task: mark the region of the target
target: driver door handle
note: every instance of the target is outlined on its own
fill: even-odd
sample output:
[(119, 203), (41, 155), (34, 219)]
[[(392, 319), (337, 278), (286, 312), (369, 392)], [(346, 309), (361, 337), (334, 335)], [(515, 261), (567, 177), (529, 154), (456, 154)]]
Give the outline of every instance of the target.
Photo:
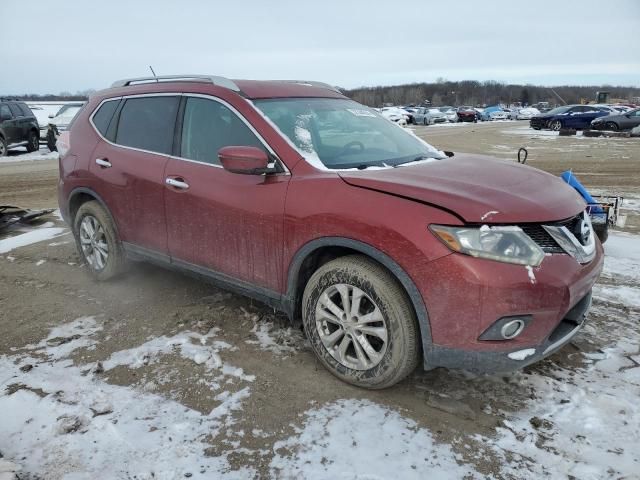
[(95, 163), (103, 168), (109, 168), (113, 165), (108, 161), (109, 160), (105, 158), (103, 159), (99, 158), (95, 160)]
[(167, 177), (165, 180), (166, 185), (172, 186), (179, 189), (187, 189), (189, 188), (189, 184), (184, 181), (184, 179), (180, 178), (179, 179)]

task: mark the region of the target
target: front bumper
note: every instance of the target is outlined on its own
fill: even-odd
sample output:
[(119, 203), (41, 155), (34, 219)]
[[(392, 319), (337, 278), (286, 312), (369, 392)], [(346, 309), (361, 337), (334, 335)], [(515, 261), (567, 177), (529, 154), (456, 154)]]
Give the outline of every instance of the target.
[[(597, 241), (595, 258), (583, 266), (567, 254), (548, 254), (539, 267), (529, 270), (522, 266), (490, 261), (459, 254), (451, 254), (429, 263), (428, 270), (417, 284), (426, 305), (431, 331), (430, 345), (425, 345), (424, 365), (426, 370), (437, 367), (460, 368), (479, 373), (494, 373), (512, 371), (539, 360), (558, 350), (578, 332), (590, 304), (592, 288), (599, 276), (603, 266), (603, 248)], [(500, 318), (525, 315), (531, 319), (520, 335), (510, 340), (479, 340), (480, 336)]]
[(582, 328), (586, 320), (586, 316), (591, 305), (592, 295), (590, 290), (564, 317), (542, 343), (508, 352), (480, 351), (470, 351), (433, 345), (425, 356), (425, 369), (431, 369), (438, 366), (469, 371), (478, 374), (492, 374), (512, 372), (539, 361), (555, 353), (568, 343)]

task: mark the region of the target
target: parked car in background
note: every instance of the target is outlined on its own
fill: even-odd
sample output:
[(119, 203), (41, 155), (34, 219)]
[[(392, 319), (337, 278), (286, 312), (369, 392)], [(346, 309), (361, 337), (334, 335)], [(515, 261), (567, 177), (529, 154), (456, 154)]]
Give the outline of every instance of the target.
[(540, 115), (531, 118), (530, 125), (533, 129), (550, 129), (554, 131), (558, 131), (563, 128), (585, 129), (590, 127), (593, 120), (600, 117), (606, 116), (607, 112), (596, 107), (588, 105), (569, 105), (558, 107)]
[[(489, 106), (484, 108), (480, 114), (478, 118), (479, 120), (484, 121), (490, 121), (496, 119), (491, 115), (495, 112), (501, 112), (500, 115), (502, 117), (502, 113), (503, 111), (501, 107), (496, 105), (492, 105), (494, 106)], [(501, 119), (507, 119), (506, 115), (504, 115), (504, 118), (500, 118)]]
[(76, 102), (74, 103), (70, 103), (63, 105), (55, 115), (49, 115), (46, 133), (46, 139), (47, 145), (50, 151), (56, 151), (56, 142), (61, 132), (66, 131), (69, 125), (85, 103), (81, 102)]
[(510, 117), (510, 111), (506, 109), (498, 109), (500, 110), (495, 110), (489, 113), (489, 120), (508, 120)]
[(437, 108), (433, 107), (421, 107), (416, 110), (414, 114), (415, 118), (415, 124), (430, 125), (441, 123), (446, 123), (447, 119), (446, 115)]
[(445, 106), (441, 107), (438, 107), (441, 112), (444, 113), (445, 117), (446, 118), (448, 122), (458, 122), (457, 109), (451, 106)]
[(39, 149), (39, 132), (37, 119), (31, 110), (24, 102), (12, 99), (0, 99), (0, 156), (6, 156), (9, 149), (25, 146), (28, 152), (32, 152)]
[(518, 120), (529, 120), (535, 116), (540, 114), (541, 113), (537, 108), (529, 107), (524, 107), (526, 108), (521, 108), (516, 114), (515, 119)]
[(223, 77), (183, 76), (123, 80), (93, 95), (60, 140), (58, 195), (61, 214), (69, 225), (89, 275), (100, 281), (118, 276), (128, 259), (145, 260), (193, 274), (284, 311), (296, 326), (302, 326), (319, 361), (335, 376), (357, 386), (376, 389), (392, 386), (421, 365), (426, 369), (445, 367), (492, 373), (514, 371), (548, 356), (564, 346), (582, 329), (591, 302), (592, 288), (602, 270), (604, 252), (592, 228), (583, 198), (559, 178), (535, 168), (479, 155), (459, 154), (452, 158), (325, 84), (315, 82), (231, 80)]
[(600, 129), (616, 131), (621, 130), (628, 130), (640, 125), (640, 108), (625, 113), (621, 113), (600, 117), (592, 120), (591, 127), (595, 129)]
[(389, 120), (400, 125), (407, 125), (409, 122), (409, 114), (404, 110), (400, 108), (396, 107), (384, 107), (379, 110), (382, 115)]
[(468, 106), (462, 106), (457, 108), (457, 113), (458, 121), (463, 122), (477, 122), (477, 114), (476, 110), (472, 107)]
[(414, 114), (415, 107), (401, 107), (401, 109), (405, 111), (407, 116), (407, 123), (410, 124), (414, 124), (416, 123), (415, 119)]

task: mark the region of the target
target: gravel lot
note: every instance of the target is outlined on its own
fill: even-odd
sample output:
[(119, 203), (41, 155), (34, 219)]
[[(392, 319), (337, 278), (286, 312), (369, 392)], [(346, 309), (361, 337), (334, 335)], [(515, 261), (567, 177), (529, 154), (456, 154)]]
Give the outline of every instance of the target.
[[(316, 361), (301, 332), (290, 329), (285, 319), (262, 305), (184, 276), (145, 264), (134, 264), (118, 282), (96, 283), (88, 277), (62, 220), (52, 215), (33, 227), (45, 240), (9, 250), (5, 246), (30, 229), (15, 229), (0, 238), (0, 448), (4, 461), (14, 463), (20, 479), (91, 478), (362, 478), (636, 478), (640, 469), (640, 331), (640, 171), (640, 139), (560, 137), (527, 129), (526, 121), (413, 128), (416, 133), (440, 149), (493, 155), (512, 160), (521, 145), (529, 149), (529, 164), (556, 174), (571, 168), (587, 187), (603, 193), (622, 194), (628, 199), (627, 226), (608, 241), (605, 272), (595, 292), (594, 307), (587, 326), (564, 350), (539, 364), (508, 376), (480, 377), (440, 369), (429, 372), (418, 371), (391, 390), (372, 392), (354, 388), (335, 379)], [(56, 206), (57, 159), (44, 151), (36, 154), (16, 154), (0, 160), (0, 203), (39, 208)]]

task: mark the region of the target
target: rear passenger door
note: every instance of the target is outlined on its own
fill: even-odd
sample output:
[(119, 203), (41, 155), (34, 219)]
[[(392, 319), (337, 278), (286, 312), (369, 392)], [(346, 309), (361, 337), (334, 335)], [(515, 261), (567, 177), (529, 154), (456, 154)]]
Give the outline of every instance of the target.
[(272, 293), (278, 291), (282, 271), (284, 201), (290, 174), (248, 175), (231, 173), (223, 169), (218, 160), (218, 149), (227, 146), (253, 146), (263, 149), (275, 160), (275, 154), (234, 109), (224, 101), (210, 97), (184, 95), (181, 124), (176, 135), (177, 144), (174, 158), (169, 159), (165, 172), (165, 178), (175, 185), (167, 185), (165, 199), (169, 249), (173, 263), (204, 267), (211, 275), (222, 274), (224, 278), (252, 284)]
[(133, 249), (143, 249), (149, 253), (167, 256), (167, 239), (164, 206), (164, 172), (173, 144), (174, 131), (180, 96), (158, 94), (127, 97), (106, 102), (93, 114), (91, 121), (105, 141), (98, 142), (90, 161), (90, 171), (96, 179), (95, 189), (107, 204), (117, 225), (119, 235), (126, 247)]

